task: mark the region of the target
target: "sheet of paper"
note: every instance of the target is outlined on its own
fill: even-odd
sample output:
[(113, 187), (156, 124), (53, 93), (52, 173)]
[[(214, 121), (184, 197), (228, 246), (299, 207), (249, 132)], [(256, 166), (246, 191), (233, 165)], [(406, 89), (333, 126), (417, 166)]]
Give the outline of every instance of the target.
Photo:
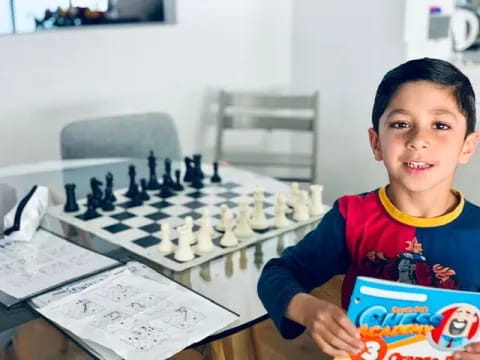
[(82, 281), (76, 289), (82, 289), (74, 292), (69, 284), (63, 292), (59, 290), (32, 300), (32, 303), (40, 313), (89, 343), (94, 342), (112, 350), (124, 359), (164, 359), (180, 351), (189, 345), (195, 343), (235, 321), (239, 316), (142, 265), (129, 265), (96, 276), (94, 281)]
[(17, 299), (24, 299), (70, 280), (78, 278), (118, 264), (117, 261), (78, 246), (44, 230), (39, 230), (31, 241), (27, 242), (17, 241), (8, 241), (0, 238), (0, 290), (5, 293)]

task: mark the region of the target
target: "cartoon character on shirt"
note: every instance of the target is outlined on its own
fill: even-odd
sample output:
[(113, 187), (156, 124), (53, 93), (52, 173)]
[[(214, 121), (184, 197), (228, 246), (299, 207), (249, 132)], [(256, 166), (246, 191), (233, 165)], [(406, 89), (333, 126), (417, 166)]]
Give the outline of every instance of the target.
[(364, 262), (367, 272), (371, 275), (385, 279), (398, 281), (404, 283), (415, 284), (453, 289), (457, 289), (459, 287), (452, 278), (456, 274), (454, 270), (448, 267), (437, 264), (433, 266), (429, 265), (426, 258), (423, 254), (422, 245), (415, 236), (413, 239), (405, 242), (405, 249), (394, 258), (390, 258), (382, 252), (371, 251), (367, 253)]
[(475, 337), (479, 330), (479, 310), (474, 306), (467, 304), (462, 304), (454, 306), (442, 311), (443, 318), (439, 325), (429, 334), (429, 341), (435, 346), (442, 349), (452, 349), (465, 346)]

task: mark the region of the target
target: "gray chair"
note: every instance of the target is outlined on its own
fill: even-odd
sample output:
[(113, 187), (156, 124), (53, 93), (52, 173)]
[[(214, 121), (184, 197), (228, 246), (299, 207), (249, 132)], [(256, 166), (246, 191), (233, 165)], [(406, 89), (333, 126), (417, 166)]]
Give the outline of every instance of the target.
[[(222, 161), (272, 176), (284, 181), (296, 181), (315, 182), (316, 178), (318, 109), (318, 91), (311, 94), (289, 94), (238, 92), (219, 91), (217, 119), (217, 133), (214, 157), (216, 161)], [(237, 139), (242, 135), (241, 131), (268, 132), (272, 130), (278, 130), (308, 134), (312, 144), (307, 153), (287, 152), (283, 153), (265, 150), (257, 151), (248, 148), (244, 149), (236, 149), (226, 143), (225, 138), (226, 133), (235, 133)], [(272, 171), (280, 168), (280, 171)]]
[(61, 132), (61, 153), (62, 159), (94, 158), (125, 157), (142, 158), (148, 156), (150, 150), (154, 151), (155, 155), (161, 158), (169, 157), (173, 160), (181, 160), (181, 149), (176, 127), (171, 117), (164, 113), (145, 113), (138, 114), (104, 117), (76, 121), (66, 125)]

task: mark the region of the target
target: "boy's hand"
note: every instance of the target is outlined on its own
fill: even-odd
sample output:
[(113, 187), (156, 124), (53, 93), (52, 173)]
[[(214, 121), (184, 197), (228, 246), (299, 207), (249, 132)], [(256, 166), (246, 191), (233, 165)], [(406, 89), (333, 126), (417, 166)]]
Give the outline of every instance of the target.
[(455, 359), (462, 360), (479, 360), (480, 358), (480, 342), (474, 342), (476, 343), (471, 343), (465, 347), (464, 351), (455, 351), (453, 354), (455, 358)]
[(308, 294), (297, 294), (292, 299), (287, 308), (287, 317), (305, 326), (318, 347), (327, 354), (333, 356), (344, 356), (361, 352), (364, 346), (361, 340), (358, 331), (348, 318), (343, 309), (333, 304)]

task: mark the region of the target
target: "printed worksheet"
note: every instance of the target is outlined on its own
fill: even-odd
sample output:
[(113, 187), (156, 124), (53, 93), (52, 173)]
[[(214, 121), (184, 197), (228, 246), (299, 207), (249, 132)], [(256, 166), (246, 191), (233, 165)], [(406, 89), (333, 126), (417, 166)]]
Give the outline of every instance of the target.
[(86, 342), (93, 342), (109, 349), (125, 359), (162, 359), (173, 355), (189, 345), (198, 341), (221, 329), (236, 320), (238, 316), (232, 312), (191, 291), (146, 267), (137, 263), (130, 263), (125, 266), (104, 273), (82, 281), (73, 290), (72, 284), (49, 294), (42, 295), (31, 302), (40, 313)]
[[(83, 248), (44, 230), (38, 230), (33, 239), (27, 242), (21, 241), (9, 241), (4, 238), (0, 240), (0, 290), (18, 300), (27, 298), (71, 280), (117, 265), (117, 261)], [(4, 304), (8, 306), (13, 304)]]

